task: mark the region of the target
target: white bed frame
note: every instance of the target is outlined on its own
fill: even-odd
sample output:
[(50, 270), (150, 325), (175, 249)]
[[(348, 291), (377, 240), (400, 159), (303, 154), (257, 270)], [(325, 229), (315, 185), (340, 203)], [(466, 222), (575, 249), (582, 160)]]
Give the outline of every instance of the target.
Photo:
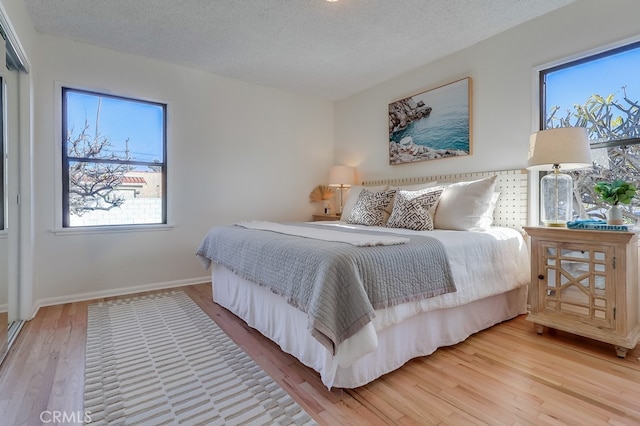
[[(284, 352), (290, 353), (304, 364), (319, 372), (326, 387), (351, 388), (361, 386), (400, 367), (412, 358), (431, 354), (439, 347), (452, 345), (462, 341), (477, 332), (526, 312), (527, 286), (523, 286), (507, 292), (471, 302), (465, 305), (421, 313), (382, 330), (377, 334), (378, 346), (374, 351), (357, 360), (347, 368), (336, 367), (329, 352), (300, 324), (306, 324), (305, 314), (285, 302), (282, 298), (259, 286), (242, 279), (224, 267), (217, 266), (212, 269), (212, 281), (214, 301), (232, 312), (280, 346)], [(498, 175), (496, 190), (501, 192), (494, 217), (494, 225), (514, 228), (521, 231), (527, 220), (527, 172), (523, 170), (505, 170), (507, 171), (471, 173), (413, 178), (364, 181), (363, 185), (408, 185), (432, 181), (444, 183), (473, 180)], [(336, 377), (327, 381), (326, 376)]]

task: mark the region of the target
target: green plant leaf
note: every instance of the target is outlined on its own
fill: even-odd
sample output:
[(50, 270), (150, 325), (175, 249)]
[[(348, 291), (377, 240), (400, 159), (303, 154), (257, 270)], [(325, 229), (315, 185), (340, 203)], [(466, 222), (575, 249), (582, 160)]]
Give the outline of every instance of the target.
[(612, 182), (599, 182), (594, 185), (594, 191), (601, 199), (604, 202), (611, 205), (615, 205), (619, 203), (626, 204), (630, 204), (633, 198), (636, 194), (636, 189), (634, 185), (621, 180), (616, 180)]

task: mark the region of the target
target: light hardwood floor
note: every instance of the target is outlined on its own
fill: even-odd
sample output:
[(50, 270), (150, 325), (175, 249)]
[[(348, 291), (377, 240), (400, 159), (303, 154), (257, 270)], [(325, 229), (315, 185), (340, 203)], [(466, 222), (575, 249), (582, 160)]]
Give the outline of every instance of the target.
[[(412, 360), (400, 369), (360, 388), (345, 390), (324, 388), (315, 372), (302, 365), (227, 311), (212, 302), (210, 284), (180, 287), (193, 298), (226, 332), (321, 424), (331, 425), (342, 424), (367, 425), (383, 424), (420, 425), (442, 424), (541, 425), (640, 424), (640, 347), (630, 351), (625, 359), (616, 358), (614, 349), (609, 345), (552, 330), (539, 337), (532, 325), (522, 316), (476, 334), (460, 344), (440, 349), (430, 356)], [(42, 308), (33, 320), (27, 323), (0, 370), (0, 425), (41, 424), (40, 413), (44, 411), (82, 411), (87, 308), (90, 301)]]

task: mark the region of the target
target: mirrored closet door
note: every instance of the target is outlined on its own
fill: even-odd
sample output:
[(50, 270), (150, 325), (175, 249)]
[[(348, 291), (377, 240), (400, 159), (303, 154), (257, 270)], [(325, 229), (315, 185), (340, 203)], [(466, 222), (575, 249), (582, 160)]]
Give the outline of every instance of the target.
[[(18, 295), (19, 291), (18, 272), (18, 245), (19, 208), (18, 201), (19, 179), (19, 88), (20, 73), (24, 70), (14, 48), (6, 39), (2, 26), (0, 26), (0, 87), (0, 149), (1, 153), (0, 160), (0, 362), (4, 359), (11, 343), (15, 338), (23, 323), (18, 320)], [(0, 23), (4, 20), (1, 16)]]
[[(7, 161), (4, 133), (4, 120), (0, 120), (0, 134), (3, 138), (0, 142), (0, 244), (0, 360), (3, 359), (8, 347), (8, 299), (9, 277), (8, 267), (9, 261), (9, 243), (6, 219), (7, 213), (7, 189), (6, 185), (7, 179), (6, 174), (7, 168), (6, 159)], [(0, 100), (4, 99), (4, 78), (0, 77)], [(0, 102), (0, 116), (4, 117), (4, 102)]]

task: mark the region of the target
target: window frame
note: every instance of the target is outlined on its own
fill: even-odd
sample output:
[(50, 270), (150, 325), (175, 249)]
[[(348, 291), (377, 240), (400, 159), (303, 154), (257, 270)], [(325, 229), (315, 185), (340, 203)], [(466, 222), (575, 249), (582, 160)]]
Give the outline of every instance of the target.
[[(640, 40), (622, 42), (614, 47), (607, 47), (600, 49), (594, 53), (587, 54), (576, 59), (569, 59), (565, 61), (559, 61), (555, 65), (547, 67), (539, 67), (538, 72), (539, 104), (538, 110), (539, 114), (539, 130), (543, 130), (547, 129), (546, 122), (547, 107), (546, 100), (546, 76), (551, 73), (561, 70), (566, 69), (605, 58), (631, 50), (640, 49)], [(606, 148), (619, 146), (640, 144), (640, 137), (636, 138), (632, 138), (620, 139), (594, 143), (590, 143), (590, 149)]]
[[(58, 122), (60, 126), (61, 143), (60, 148), (61, 158), (58, 162), (61, 166), (60, 180), (61, 184), (61, 204), (58, 210), (61, 214), (61, 220), (62, 230), (69, 233), (88, 232), (107, 230), (133, 230), (138, 229), (143, 230), (160, 229), (168, 227), (168, 201), (167, 196), (168, 190), (167, 186), (168, 164), (167, 157), (168, 103), (164, 102), (137, 97), (118, 95), (101, 91), (79, 88), (60, 84), (58, 93), (60, 94), (60, 118)], [(81, 93), (101, 97), (150, 104), (161, 107), (163, 119), (162, 126), (162, 162), (155, 162), (132, 160), (90, 158), (84, 157), (69, 157), (67, 146), (67, 92)], [(69, 163), (79, 161), (90, 163), (125, 164), (135, 166), (147, 166), (160, 167), (162, 172), (161, 180), (162, 188), (161, 222), (149, 223), (109, 224), (86, 226), (70, 226), (69, 195)]]
[[(591, 62), (627, 51), (640, 49), (640, 35), (629, 38), (555, 60), (551, 62), (534, 67), (532, 76), (534, 105), (532, 117), (532, 122), (538, 121), (537, 125), (533, 125), (533, 132), (547, 129), (547, 116), (548, 110), (546, 100), (546, 75), (552, 72)], [(619, 147), (636, 146), (640, 147), (640, 137), (631, 137), (631, 138), (597, 141), (590, 140), (590, 147), (592, 151)], [(534, 195), (533, 199), (539, 198), (538, 188), (540, 179), (547, 173), (540, 172), (532, 174), (535, 178), (530, 189)], [(538, 218), (538, 209), (533, 205), (529, 212), (534, 223)], [(569, 174), (582, 174), (583, 170), (569, 171)], [(581, 208), (574, 210), (580, 215), (584, 213)], [(584, 206), (584, 198), (578, 201)], [(579, 191), (575, 194), (580, 198), (577, 194), (583, 194)], [(606, 97), (606, 94), (599, 94)], [(617, 170), (611, 168), (607, 170)]]

